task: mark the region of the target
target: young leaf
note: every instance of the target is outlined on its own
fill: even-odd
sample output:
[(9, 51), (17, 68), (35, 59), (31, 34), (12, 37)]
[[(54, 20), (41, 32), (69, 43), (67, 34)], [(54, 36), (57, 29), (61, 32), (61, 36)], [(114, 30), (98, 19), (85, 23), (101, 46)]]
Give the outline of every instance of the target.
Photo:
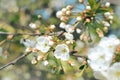
[(82, 65), (78, 68), (81, 70), (83, 70), (85, 66), (86, 65)]
[(94, 9), (96, 4), (96, 0), (88, 0), (89, 3), (92, 10)]

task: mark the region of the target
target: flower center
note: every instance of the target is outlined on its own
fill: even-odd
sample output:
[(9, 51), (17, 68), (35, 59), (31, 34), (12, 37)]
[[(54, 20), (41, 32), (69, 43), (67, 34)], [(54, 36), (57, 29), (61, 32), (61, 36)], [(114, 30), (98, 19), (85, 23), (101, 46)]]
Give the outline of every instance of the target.
[(65, 54), (67, 51), (65, 48), (61, 50), (63, 51), (62, 52)]
[(106, 56), (102, 55), (101, 54), (100, 59), (104, 60), (106, 58), (104, 57)]
[(116, 72), (116, 77), (120, 77), (120, 72)]
[(44, 47), (48, 46), (46, 42), (44, 45)]

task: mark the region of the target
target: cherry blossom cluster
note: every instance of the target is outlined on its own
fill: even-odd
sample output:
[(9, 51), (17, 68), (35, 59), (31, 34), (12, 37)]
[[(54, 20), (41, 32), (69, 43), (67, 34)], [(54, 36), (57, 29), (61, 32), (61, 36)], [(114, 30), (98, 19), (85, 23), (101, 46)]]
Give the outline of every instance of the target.
[(118, 80), (120, 79), (120, 75), (119, 72), (120, 74), (120, 69), (118, 68), (120, 65), (120, 63), (118, 62), (116, 62), (111, 65), (113, 58), (115, 54), (114, 54), (116, 50), (116, 48), (119, 44), (120, 46), (120, 40), (118, 39), (117, 38), (115, 35), (111, 35), (108, 37), (103, 37), (99, 43), (98, 44), (98, 45), (93, 48), (89, 49), (88, 54), (88, 63), (93, 70), (94, 71), (94, 75), (97, 79), (104, 80)]
[[(50, 25), (48, 28), (47, 34), (37, 36), (31, 39), (23, 39), (22, 38), (21, 43), (25, 45), (26, 49), (25, 51), (28, 52), (32, 52), (30, 53), (34, 56), (31, 62), (33, 64), (42, 63), (44, 66), (52, 68), (52, 72), (54, 72), (67, 71), (68, 68), (64, 67), (66, 66), (71, 68), (72, 67), (77, 68), (74, 70), (76, 70), (80, 69), (76, 66), (80, 66), (82, 64), (79, 64), (76, 58), (76, 57), (80, 57), (84, 58), (82, 65), (84, 71), (84, 66), (89, 65), (94, 72), (94, 76), (98, 79), (104, 80), (104, 79), (108, 80), (112, 79), (113, 80), (119, 80), (120, 78), (120, 68), (119, 70), (120, 63), (113, 63), (112, 65), (112, 62), (116, 48), (119, 44), (120, 46), (120, 41), (116, 36), (112, 35), (111, 35), (108, 37), (104, 37), (104, 34), (107, 33), (111, 23), (112, 23), (113, 17), (113, 13), (111, 9), (110, 8), (110, 4), (111, 3), (107, 2), (104, 4), (103, 5), (102, 0), (98, 0), (101, 2), (97, 2), (96, 0), (88, 0), (88, 2), (87, 2), (83, 0), (79, 0), (80, 5), (84, 5), (84, 10), (80, 12), (75, 12), (74, 10), (74, 6), (70, 5), (60, 10), (56, 13), (56, 17), (60, 19), (59, 29), (60, 27), (62, 32), (60, 35), (55, 34), (54, 29), (56, 29), (56, 26), (54, 25)], [(73, 39), (77, 36), (72, 35), (76, 33), (79, 34), (80, 40), (83, 41), (87, 41), (91, 40), (91, 35), (93, 34), (97, 34), (98, 37), (101, 38), (100, 42), (93, 48), (91, 48), (88, 50), (87, 57), (79, 56), (79, 54), (75, 55), (74, 53), (78, 52), (75, 49), (77, 43), (75, 39)], [(37, 28), (35, 24), (34, 23), (30, 23), (29, 25), (32, 29), (36, 29)], [(74, 19), (73, 23), (70, 23), (71, 19)], [(52, 32), (54, 33), (51, 35), (48, 34)], [(107, 77), (107, 75), (111, 75), (111, 77)], [(112, 72), (112, 75), (109, 73)]]
[[(60, 19), (61, 21), (60, 25), (58, 26), (62, 29), (66, 29), (64, 30), (68, 33), (73, 33), (75, 32), (79, 34), (80, 35), (80, 39), (84, 41), (89, 40), (90, 40), (91, 37), (90, 36), (91, 33), (90, 30), (88, 31), (87, 29), (94, 29), (96, 34), (98, 34), (98, 37), (103, 37), (106, 32), (108, 32), (108, 30), (113, 19), (113, 12), (110, 8), (109, 10), (110, 6), (110, 4), (111, 3), (107, 2), (104, 4), (101, 3), (103, 2), (98, 2), (98, 3), (95, 1), (93, 1), (94, 3), (89, 2), (92, 0), (88, 0), (87, 4), (86, 1), (82, 0), (79, 0), (80, 4), (83, 5), (84, 5), (84, 10), (80, 12), (75, 12), (74, 10), (74, 6), (70, 5), (69, 5), (65, 8), (63, 8), (59, 11), (56, 13), (56, 17)], [(71, 24), (70, 22), (73, 18), (74, 19), (74, 23)], [(68, 35), (71, 35), (71, 39), (72, 37), (72, 35), (70, 34)], [(97, 6), (92, 6), (95, 5)], [(99, 0), (101, 1), (103, 0)]]

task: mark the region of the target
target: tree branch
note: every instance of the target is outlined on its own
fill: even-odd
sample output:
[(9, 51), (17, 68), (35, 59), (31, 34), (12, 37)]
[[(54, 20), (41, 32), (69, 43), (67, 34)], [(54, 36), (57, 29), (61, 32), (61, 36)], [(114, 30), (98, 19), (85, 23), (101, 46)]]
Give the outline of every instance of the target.
[(14, 60), (0, 67), (0, 71), (1, 70), (11, 65), (13, 65), (19, 61), (20, 60), (24, 58), (32, 52), (28, 52), (26, 53), (25, 53)]
[[(5, 32), (0, 32), (0, 35), (29, 35), (34, 36), (41, 35), (41, 33), (38, 34), (34, 33), (17, 33)], [(57, 31), (59, 32), (54, 32), (46, 34), (44, 35), (57, 35), (59, 37), (65, 32), (63, 31)]]

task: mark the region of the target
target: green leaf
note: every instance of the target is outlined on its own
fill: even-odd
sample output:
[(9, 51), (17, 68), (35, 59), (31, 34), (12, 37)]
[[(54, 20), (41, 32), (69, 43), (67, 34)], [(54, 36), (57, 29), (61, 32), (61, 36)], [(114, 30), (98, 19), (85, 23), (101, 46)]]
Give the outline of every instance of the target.
[(102, 0), (101, 0), (97, 3), (96, 4), (94, 8), (94, 10), (98, 10), (96, 9), (100, 8), (101, 4), (102, 4)]
[(95, 10), (96, 6), (96, 0), (88, 0), (89, 3), (92, 10), (93, 12)]
[(94, 9), (92, 8), (94, 8), (96, 4), (96, 0), (88, 0), (89, 3), (92, 10)]
[(85, 66), (86, 65), (82, 65), (78, 68), (81, 70), (83, 70)]
[(112, 10), (113, 9), (109, 8), (102, 7), (100, 8), (96, 11), (96, 13), (100, 13), (111, 12)]

